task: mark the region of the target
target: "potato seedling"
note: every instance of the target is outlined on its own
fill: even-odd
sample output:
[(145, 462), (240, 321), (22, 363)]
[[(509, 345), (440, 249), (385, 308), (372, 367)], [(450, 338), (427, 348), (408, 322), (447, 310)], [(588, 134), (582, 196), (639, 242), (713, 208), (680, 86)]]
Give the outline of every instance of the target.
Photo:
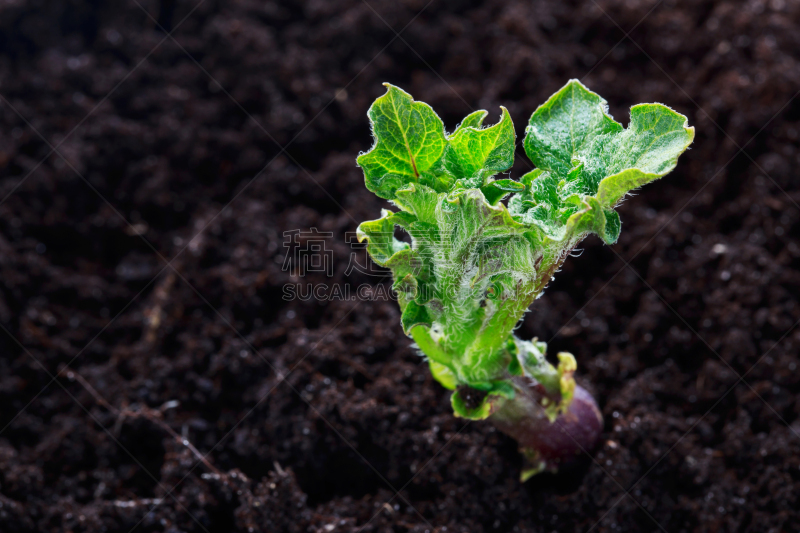
[[(610, 245), (617, 241), (622, 224), (615, 208), (630, 191), (670, 173), (695, 136), (684, 116), (659, 103), (633, 106), (627, 130), (608, 114), (606, 101), (573, 79), (531, 115), (522, 146), (536, 168), (516, 180), (495, 177), (513, 167), (516, 136), (509, 112), (503, 107), (498, 124), (483, 127), (487, 111), (475, 111), (449, 135), (434, 110), (393, 85), (368, 109), (375, 145), (356, 160), (364, 172), (367, 189), (396, 206), (397, 211), (383, 210), (381, 218), (359, 224), (358, 236), (376, 263), (391, 270), (401, 311), (402, 326), (428, 360), (433, 377), (452, 393), (451, 402), (456, 416), (477, 420), (487, 419), (516, 440), (529, 463), (522, 473), (523, 480), (541, 471), (554, 471), (595, 446), (602, 429), (602, 416), (593, 397), (575, 382), (576, 361), (570, 353), (558, 353), (556, 365), (547, 360), (545, 342), (517, 338), (513, 330), (576, 246), (591, 233)], [(410, 245), (394, 237), (397, 225), (410, 236)]]

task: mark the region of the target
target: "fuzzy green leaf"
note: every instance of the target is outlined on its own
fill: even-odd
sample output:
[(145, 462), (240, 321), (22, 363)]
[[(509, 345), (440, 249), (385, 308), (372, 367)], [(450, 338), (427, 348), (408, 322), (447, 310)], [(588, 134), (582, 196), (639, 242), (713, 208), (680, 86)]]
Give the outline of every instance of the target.
[(567, 85), (555, 94), (534, 112), (526, 129), (524, 147), (528, 156), (537, 168), (550, 171), (559, 176), (566, 176), (575, 165), (574, 160), (582, 151), (585, 145), (597, 136), (621, 131), (622, 127), (607, 112), (607, 103), (598, 95), (590, 91), (577, 80), (571, 80)]
[[(451, 396), (451, 405), (456, 416), (473, 420), (482, 420), (488, 418), (499, 407), (500, 403), (507, 399), (512, 399), (516, 396), (512, 383), (505, 381), (492, 382), (474, 383), (470, 385), (470, 389), (458, 389)], [(466, 395), (478, 393), (478, 391), (486, 393), (480, 402), (475, 402), (465, 397)]]
[(628, 129), (608, 143), (598, 144), (597, 151), (589, 161), (596, 162), (592, 171), (600, 177), (597, 198), (604, 207), (614, 207), (629, 191), (662, 177), (673, 170), (677, 164), (678, 156), (685, 151), (694, 139), (694, 128), (689, 128), (686, 117), (660, 104), (643, 104), (635, 106), (631, 109), (631, 123)]
[(444, 160), (446, 170), (456, 179), (467, 180), (474, 186), (481, 187), (488, 178), (500, 172), (508, 170), (514, 163), (515, 135), (513, 123), (506, 108), (502, 108), (501, 120), (496, 125), (482, 129), (478, 126), (471, 126), (475, 122), (482, 123), (482, 116), (480, 122), (470, 119), (478, 113), (474, 113), (464, 120), (470, 124), (465, 127), (463, 123), (449, 139)]
[(478, 190), (468, 189), (455, 192), (449, 195), (438, 205), (436, 215), (440, 230), (445, 238), (458, 247), (463, 246), (469, 246), (473, 243), (513, 235), (518, 235), (526, 230), (525, 226), (514, 220), (504, 205), (493, 206), (488, 204), (483, 196)]
[(426, 280), (430, 279), (432, 275), (428, 270), (423, 259), (416, 250), (408, 248), (403, 248), (393, 254), (383, 265), (391, 269), (396, 278), (403, 278), (409, 274), (421, 280)]
[(361, 223), (357, 230), (357, 237), (359, 242), (368, 241), (367, 249), (369, 254), (375, 262), (381, 266), (386, 266), (391, 257), (397, 253), (408, 248), (408, 244), (397, 240), (394, 236), (394, 231), (396, 220), (393, 213), (387, 210), (382, 210), (380, 219)]
[(488, 112), (485, 110), (479, 110), (475, 111), (466, 117), (464, 119), (458, 126), (451, 136), (455, 136), (459, 131), (460, 129), (469, 127), (476, 128), (481, 128), (484, 119), (488, 116)]
[(495, 180), (484, 186), (481, 189), (488, 203), (493, 205), (509, 194), (514, 193), (524, 192), (526, 189), (525, 185), (519, 182), (509, 179), (502, 179), (500, 180)]
[(436, 177), (425, 175), (438, 164), (445, 150), (446, 142), (443, 122), (426, 103), (415, 102), (409, 94), (390, 84), (385, 84), (387, 88), (386, 94), (375, 101), (367, 113), (371, 121), (375, 143), (370, 151), (358, 157), (357, 162), (364, 171), (367, 188), (382, 198), (393, 199), (397, 190), (423, 178), (430, 182), (436, 183)]
[[(686, 117), (660, 104), (642, 104), (631, 108), (631, 124), (626, 130), (608, 115), (606, 101), (573, 79), (535, 112), (531, 118), (524, 144), (527, 153), (538, 168), (521, 179), (528, 189), (508, 203), (511, 213), (527, 223), (534, 225), (551, 239), (561, 240), (573, 234), (580, 235), (585, 230), (597, 233), (608, 245), (617, 241), (621, 225), (618, 214), (612, 210), (629, 191), (664, 176), (676, 166), (678, 157), (692, 142), (695, 129), (688, 127)], [(590, 201), (593, 210), (574, 220), (576, 213), (585, 211), (588, 198), (595, 198), (599, 203), (599, 211)], [(591, 224), (587, 218), (590, 213), (593, 218)]]
[(461, 390), (456, 390), (451, 396), (451, 403), (454, 413), (457, 417), (465, 418), (471, 420), (485, 420), (497, 410), (497, 403), (501, 401), (501, 397), (497, 395), (487, 395), (477, 406), (472, 406), (469, 401), (464, 399)]
[(601, 237), (605, 243), (610, 245), (616, 243), (619, 237), (621, 230), (621, 222), (619, 214), (615, 211), (611, 209), (604, 209), (605, 223), (604, 233)]
[(418, 221), (431, 224), (435, 224), (435, 211), (440, 195), (444, 195), (444, 193), (438, 193), (430, 188), (420, 184), (410, 184), (405, 188), (397, 190), (394, 203), (403, 209), (415, 215)]
[(401, 320), (402, 326), (406, 334), (410, 334), (413, 327), (420, 326), (430, 327), (432, 322), (430, 317), (425, 307), (411, 300), (406, 306), (402, 313)]
[(592, 197), (585, 197), (584, 209), (570, 216), (564, 229), (564, 233), (559, 240), (570, 241), (579, 241), (589, 233), (595, 233), (605, 239), (606, 235), (605, 227), (606, 225), (606, 218), (605, 213), (597, 200)]

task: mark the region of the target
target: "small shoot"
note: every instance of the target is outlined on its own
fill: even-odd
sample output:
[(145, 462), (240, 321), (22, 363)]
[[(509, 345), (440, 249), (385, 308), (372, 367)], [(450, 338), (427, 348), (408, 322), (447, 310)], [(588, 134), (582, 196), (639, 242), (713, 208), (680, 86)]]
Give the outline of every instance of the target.
[[(541, 471), (554, 471), (595, 446), (602, 430), (602, 416), (593, 397), (575, 382), (576, 362), (570, 353), (559, 353), (556, 366), (547, 360), (544, 342), (520, 339), (513, 333), (522, 317), (577, 245), (592, 233), (608, 244), (616, 243), (622, 226), (616, 207), (630, 191), (667, 175), (695, 137), (686, 117), (661, 104), (643, 104), (632, 107), (628, 129), (609, 116), (606, 101), (573, 79), (532, 114), (522, 144), (535, 169), (516, 180), (499, 176), (513, 167), (516, 136), (511, 117), (504, 107), (495, 125), (484, 126), (487, 111), (472, 112), (450, 135), (432, 108), (391, 84), (368, 112), (376, 144), (356, 161), (363, 170), (367, 188), (393, 205), (396, 211), (383, 210), (379, 219), (360, 224), (357, 234), (376, 263), (391, 270), (401, 311), (401, 325), (427, 359), (434, 379), (452, 392), (451, 401), (456, 416), (477, 420), (486, 419), (517, 440), (529, 466), (521, 473), (524, 480)], [(410, 235), (410, 246), (393, 237), (397, 225)]]

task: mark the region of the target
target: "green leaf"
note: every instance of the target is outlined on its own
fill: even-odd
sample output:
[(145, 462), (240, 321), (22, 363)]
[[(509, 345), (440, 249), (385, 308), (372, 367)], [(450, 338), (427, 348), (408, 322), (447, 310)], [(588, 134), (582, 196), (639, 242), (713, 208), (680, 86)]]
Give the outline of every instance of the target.
[(597, 197), (604, 207), (613, 207), (630, 191), (664, 176), (675, 168), (679, 155), (685, 151), (694, 139), (694, 127), (689, 127), (686, 117), (660, 104), (643, 104), (635, 106), (631, 109), (631, 124), (627, 130), (614, 138), (611, 142), (600, 145), (592, 161), (597, 160), (595, 173), (602, 177), (599, 182)]
[(611, 209), (604, 209), (605, 221), (605, 232), (601, 237), (607, 245), (611, 245), (617, 242), (621, 229), (621, 222), (619, 214), (615, 211)]
[(420, 305), (413, 301), (407, 303), (401, 317), (401, 321), (404, 332), (408, 335), (414, 327), (419, 326), (431, 327), (432, 322), (431, 318), (424, 306)]
[[(688, 148), (694, 138), (694, 129), (689, 127), (686, 117), (660, 104), (643, 104), (632, 107), (630, 126), (625, 130), (608, 115), (606, 101), (573, 79), (534, 113), (530, 121), (524, 143), (527, 154), (539, 168), (521, 178), (527, 190), (509, 200), (509, 210), (517, 219), (535, 226), (551, 240), (568, 242), (572, 236), (595, 232), (609, 245), (617, 241), (621, 225), (619, 216), (613, 209), (629, 191), (661, 177), (675, 168), (678, 156)], [(595, 197), (601, 210), (588, 199)]]
[(410, 300), (414, 300), (419, 288), (419, 283), (415, 277), (411, 274), (407, 274), (402, 277), (395, 271), (393, 276), (395, 280), (391, 288), (396, 292), (401, 299)]
[(382, 265), (391, 269), (397, 279), (410, 275), (421, 280), (427, 280), (431, 278), (432, 274), (426, 267), (425, 263), (417, 251), (409, 248), (405, 248), (397, 251)]
[(442, 121), (427, 104), (414, 101), (409, 94), (390, 84), (385, 84), (387, 91), (385, 95), (377, 99), (367, 112), (371, 121), (375, 143), (370, 151), (358, 157), (357, 162), (364, 171), (367, 188), (382, 198), (393, 199), (397, 190), (424, 177), (431, 182), (436, 182), (435, 175), (426, 176), (439, 162), (443, 154), (447, 143)]
[(402, 301), (412, 301), (418, 305), (422, 306), (429, 302), (433, 296), (433, 285), (422, 277), (415, 277), (414, 273), (403, 274), (397, 270), (393, 269), (393, 276), (396, 281), (392, 284), (392, 289), (397, 292)]
[(359, 242), (368, 241), (367, 249), (369, 254), (376, 263), (381, 266), (386, 266), (390, 258), (397, 253), (408, 248), (408, 244), (397, 240), (394, 236), (395, 219), (393, 213), (385, 209), (381, 211), (382, 218), (377, 220), (364, 222), (360, 224), (357, 230), (357, 238)]
[(524, 148), (531, 161), (540, 169), (551, 171), (560, 176), (566, 176), (574, 166), (574, 160), (588, 142), (600, 135), (622, 131), (622, 127), (607, 112), (607, 102), (598, 95), (590, 91), (577, 80), (571, 80), (534, 112), (526, 129)]
[[(488, 178), (500, 172), (507, 171), (514, 163), (515, 135), (513, 124), (507, 109), (502, 108), (501, 121), (493, 126), (482, 129), (476, 126), (462, 124), (449, 139), (444, 159), (445, 169), (457, 179), (474, 181), (474, 186), (481, 187)], [(477, 114), (473, 113), (464, 120), (471, 124), (478, 121), (470, 118)]]
[(485, 420), (499, 408), (498, 403), (503, 399), (498, 395), (487, 395), (481, 402), (476, 405), (472, 405), (470, 398), (464, 398), (462, 390), (458, 389), (451, 396), (451, 405), (456, 416), (472, 420)]
[(525, 375), (533, 378), (540, 383), (547, 389), (553, 391), (559, 391), (559, 381), (560, 377), (556, 368), (547, 361), (546, 356), (546, 343), (533, 341), (526, 341), (513, 337), (517, 348), (516, 358)]
[(460, 129), (470, 127), (479, 129), (482, 125), (483, 121), (488, 114), (487, 110), (478, 110), (465, 117), (463, 121), (461, 122), (450, 136), (451, 137), (457, 134)]
[[(473, 420), (482, 420), (487, 418), (498, 409), (504, 400), (512, 400), (515, 396), (515, 391), (512, 384), (507, 381), (472, 383), (469, 388), (459, 388), (451, 396), (451, 404), (456, 416)], [(481, 393), (486, 393), (478, 403), (472, 398), (467, 396)]]
[(489, 204), (495, 204), (510, 193), (515, 193), (524, 192), (526, 189), (525, 185), (519, 182), (509, 179), (502, 179), (493, 181), (480, 188)]
[(406, 211), (414, 214), (418, 221), (430, 224), (435, 224), (435, 210), (440, 198), (445, 193), (438, 193), (434, 190), (424, 185), (411, 183), (404, 188), (397, 190), (394, 203)]
[(483, 195), (479, 190), (469, 189), (450, 193), (438, 207), (436, 216), (442, 236), (455, 245), (457, 249), (490, 239), (495, 240), (500, 237), (522, 234), (527, 228), (512, 218), (506, 207), (501, 204), (495, 206), (487, 203)]
[(585, 197), (584, 209), (569, 217), (566, 224), (564, 233), (559, 240), (570, 242), (569, 248), (573, 247), (589, 233), (596, 233), (602, 238), (606, 236), (605, 225), (606, 227), (606, 218), (605, 213), (597, 200), (592, 197)]

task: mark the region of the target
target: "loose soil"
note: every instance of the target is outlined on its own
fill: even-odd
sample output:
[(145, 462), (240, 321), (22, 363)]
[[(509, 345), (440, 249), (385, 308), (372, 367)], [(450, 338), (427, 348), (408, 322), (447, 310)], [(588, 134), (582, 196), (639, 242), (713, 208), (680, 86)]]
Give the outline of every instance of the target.
[[(342, 532), (799, 531), (800, 527), (799, 331), (800, 137), (800, 3), (787, 1), (603, 0), (581, 2), (432, 0), (178, 1), (0, 1), (0, 358), (0, 532)], [(602, 443), (578, 469), (520, 484), (521, 459), (513, 442), (487, 425), (453, 418), (447, 392), (437, 385), (401, 330), (396, 303), (371, 297), (344, 301), (284, 300), (284, 287), (312, 283), (387, 290), (383, 273), (346, 271), (355, 250), (347, 240), (359, 221), (376, 218), (385, 204), (366, 191), (354, 157), (372, 144), (365, 112), (388, 80), (434, 106), (451, 130), (472, 109), (508, 107), (521, 137), (529, 113), (572, 77), (608, 98), (612, 114), (626, 123), (630, 104), (661, 101), (686, 114), (697, 129), (696, 142), (671, 176), (643, 190), (622, 206), (622, 240), (611, 248), (589, 238), (525, 318), (519, 334), (550, 341), (550, 352), (570, 350), (579, 361), (579, 382), (594, 392), (606, 419)], [(323, 231), (333, 273), (308, 272), (296, 277), (284, 265), (291, 230)], [(520, 150), (514, 177), (529, 169)]]

